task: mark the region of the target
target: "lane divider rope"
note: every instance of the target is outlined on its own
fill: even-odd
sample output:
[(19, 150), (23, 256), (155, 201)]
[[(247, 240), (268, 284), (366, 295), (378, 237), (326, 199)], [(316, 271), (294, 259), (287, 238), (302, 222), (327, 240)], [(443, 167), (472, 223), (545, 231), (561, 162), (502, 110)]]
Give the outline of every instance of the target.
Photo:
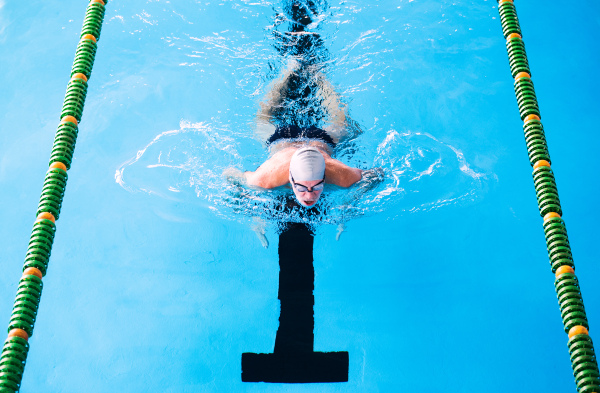
[(105, 13), (106, 0), (91, 0), (87, 7), (79, 43), (77, 49), (65, 97), (50, 159), (49, 168), (46, 174), (34, 224), (26, 254), (22, 277), (19, 282), (16, 298), (8, 327), (8, 336), (4, 343), (0, 358), (0, 393), (17, 393), (20, 389), (29, 347), (29, 339), (32, 335), (43, 288), (42, 279), (46, 274), (56, 229), (56, 221), (59, 217), (67, 181), (67, 172), (71, 165), (78, 131), (78, 125), (81, 120), (87, 91), (87, 85), (90, 78), (95, 58), (97, 46)]
[(534, 88), (521, 30), (513, 0), (499, 0), (498, 7), (507, 48), (511, 73), (515, 81), (514, 85), (520, 116), (524, 123), (523, 127), (530, 162), (533, 167), (533, 177), (540, 214), (543, 218), (543, 225), (552, 272), (555, 273), (555, 286), (565, 331), (568, 335), (568, 346), (578, 393), (600, 393), (600, 375), (592, 341), (589, 335), (589, 327), (578, 280), (575, 274), (575, 268), (562, 211), (547, 145), (539, 108)]

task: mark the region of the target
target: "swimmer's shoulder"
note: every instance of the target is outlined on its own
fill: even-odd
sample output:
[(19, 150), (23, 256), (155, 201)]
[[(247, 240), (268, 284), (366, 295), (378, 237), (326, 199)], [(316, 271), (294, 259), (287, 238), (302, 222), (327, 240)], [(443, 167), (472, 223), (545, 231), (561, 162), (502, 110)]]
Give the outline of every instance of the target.
[(253, 172), (245, 172), (245, 176), (246, 180), (249, 185), (267, 189), (277, 188), (284, 185), (288, 182), (288, 175), (291, 158), (297, 149), (293, 148), (285, 148), (273, 153), (270, 158), (266, 161)]

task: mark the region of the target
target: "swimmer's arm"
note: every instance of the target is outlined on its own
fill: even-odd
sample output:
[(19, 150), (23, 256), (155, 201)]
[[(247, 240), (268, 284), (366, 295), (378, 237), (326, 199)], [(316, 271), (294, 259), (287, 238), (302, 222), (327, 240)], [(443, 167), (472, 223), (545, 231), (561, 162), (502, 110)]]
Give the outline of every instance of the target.
[(288, 181), (287, 177), (283, 178), (278, 177), (271, 174), (269, 172), (256, 170), (255, 172), (248, 171), (244, 173), (245, 179), (248, 185), (262, 188), (267, 189), (271, 189), (279, 187), (287, 183)]
[(254, 172), (248, 171), (244, 173), (245, 178), (248, 185), (268, 189), (276, 188), (288, 183), (289, 163), (291, 154), (276, 154), (265, 162)]
[(352, 211), (352, 206), (356, 203), (368, 192), (374, 189), (385, 180), (385, 174), (382, 168), (377, 167), (362, 171), (362, 177), (360, 181), (356, 183), (356, 186), (351, 189), (340, 203), (342, 211), (342, 221), (338, 227), (338, 231), (336, 235), (336, 239), (338, 241), (345, 228), (344, 224), (349, 218), (354, 217), (358, 214), (361, 214)]
[(325, 161), (326, 165), (325, 178), (327, 183), (334, 184), (341, 187), (348, 188), (362, 179), (362, 170), (348, 166), (337, 160), (328, 157)]

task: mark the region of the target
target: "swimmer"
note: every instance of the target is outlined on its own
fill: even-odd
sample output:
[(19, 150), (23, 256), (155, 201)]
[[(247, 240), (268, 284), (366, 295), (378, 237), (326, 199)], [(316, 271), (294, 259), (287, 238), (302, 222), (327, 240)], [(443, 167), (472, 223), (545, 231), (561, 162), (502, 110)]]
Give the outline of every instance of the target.
[(291, 188), (297, 202), (302, 206), (309, 209), (317, 204), (325, 188), (329, 184), (344, 188), (360, 183), (361, 194), (370, 189), (383, 179), (383, 171), (379, 168), (363, 170), (349, 166), (332, 157), (336, 145), (347, 135), (347, 131), (350, 127), (345, 107), (329, 82), (319, 73), (312, 78), (316, 83), (320, 103), (330, 121), (328, 126), (321, 129), (314, 125), (304, 126), (286, 124), (282, 125), (286, 118), (298, 119), (294, 113), (285, 117), (285, 112), (290, 110), (290, 105), (286, 102), (292, 95), (290, 91), (291, 80), (301, 72), (299, 62), (292, 60), (280, 79), (276, 80), (260, 105), (256, 118), (256, 136), (270, 149), (270, 157), (254, 171), (241, 172), (231, 168), (224, 173), (230, 180), (241, 180), (245, 185), (263, 189), (271, 189), (287, 186)]
[[(280, 78), (273, 81), (268, 92), (260, 103), (260, 108), (256, 116), (256, 136), (269, 148), (270, 157), (254, 171), (242, 172), (231, 167), (223, 173), (232, 181), (263, 189), (271, 189), (286, 186), (291, 188), (298, 204), (308, 210), (316, 206), (327, 184), (345, 188), (360, 184), (349, 198), (355, 200), (384, 180), (382, 168), (363, 170), (349, 166), (333, 158), (335, 146), (350, 135), (361, 132), (356, 123), (349, 119), (346, 106), (322, 71), (325, 50), (318, 34), (306, 30), (316, 12), (294, 1), (290, 5), (288, 12), (291, 23), (290, 31), (281, 35), (282, 42), (278, 47), (289, 60)], [(264, 231), (264, 223), (258, 222), (254, 229), (264, 247), (268, 246)], [(343, 228), (341, 224), (338, 230), (338, 240)], [(325, 124), (321, 129), (318, 124)]]
[(362, 170), (350, 167), (331, 157), (324, 143), (316, 139), (303, 142), (289, 143), (275, 153), (254, 172), (249, 171), (244, 173), (248, 185), (268, 189), (280, 187), (289, 183), (298, 202), (303, 206), (309, 208), (315, 206), (323, 191), (326, 182), (328, 183), (347, 188), (361, 180), (362, 176)]
[(306, 127), (295, 125), (275, 125), (276, 121), (284, 116), (280, 113), (288, 108), (284, 99), (290, 96), (289, 90), (292, 78), (299, 73), (300, 64), (292, 59), (282, 78), (275, 82), (264, 100), (260, 104), (261, 108), (257, 114), (257, 135), (270, 149), (271, 157), (254, 171), (246, 171), (243, 175), (246, 184), (264, 189), (271, 189), (289, 185), (292, 189), (298, 203), (305, 208), (313, 208), (317, 203), (327, 183), (347, 189), (366, 177), (370, 179), (375, 172), (379, 173), (379, 168), (366, 171), (346, 165), (338, 160), (332, 158), (333, 150), (346, 133), (348, 127), (346, 111), (334, 89), (321, 73), (314, 76), (321, 103), (330, 119), (330, 125), (324, 130), (313, 125)]

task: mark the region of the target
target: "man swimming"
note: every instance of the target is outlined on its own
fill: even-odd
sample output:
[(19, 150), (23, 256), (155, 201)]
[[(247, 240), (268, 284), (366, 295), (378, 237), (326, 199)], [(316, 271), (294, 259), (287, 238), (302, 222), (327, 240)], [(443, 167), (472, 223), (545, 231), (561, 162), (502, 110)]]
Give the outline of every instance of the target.
[(289, 185), (292, 189), (297, 202), (305, 208), (313, 208), (317, 203), (327, 183), (340, 187), (347, 188), (360, 182), (360, 192), (355, 193), (357, 197), (377, 185), (383, 178), (383, 171), (379, 168), (363, 170), (349, 166), (331, 157), (336, 146), (346, 135), (349, 127), (345, 108), (334, 89), (320, 72), (313, 76), (321, 103), (330, 120), (330, 124), (324, 130), (313, 125), (307, 127), (296, 125), (274, 125), (275, 121), (282, 118), (281, 112), (290, 109), (284, 100), (289, 97), (290, 81), (302, 71), (298, 62), (291, 61), (282, 78), (275, 81), (266, 97), (260, 104), (261, 108), (257, 114), (257, 136), (270, 148), (270, 157), (254, 171), (247, 171), (241, 174), (247, 185), (264, 189), (271, 189)]
[[(348, 188), (362, 179), (362, 170), (350, 167), (335, 159), (331, 158), (327, 144), (319, 138), (311, 137), (311, 134), (320, 134), (324, 136), (328, 136), (324, 131), (312, 126), (304, 133), (307, 139), (303, 141), (296, 138), (281, 142), (279, 147), (266, 162), (253, 172), (249, 171), (244, 173), (248, 185), (269, 189), (286, 185), (289, 181), (298, 202), (303, 206), (310, 208), (314, 206), (320, 197), (326, 183)], [(296, 135), (302, 135), (301, 128), (290, 126), (286, 128), (294, 130)], [(278, 128), (274, 135), (283, 134), (282, 128)]]
[[(350, 135), (359, 135), (361, 131), (356, 123), (349, 119), (345, 105), (323, 72), (325, 61), (327, 57), (319, 34), (306, 31), (317, 11), (311, 1), (304, 5), (292, 0), (287, 8), (290, 24), (290, 31), (280, 34), (277, 48), (289, 61), (280, 78), (274, 80), (260, 105), (256, 118), (256, 136), (270, 149), (270, 157), (254, 171), (240, 172), (230, 167), (225, 174), (232, 181), (242, 180), (247, 185), (264, 189), (271, 189), (289, 185), (293, 191), (297, 203), (308, 210), (316, 206), (327, 184), (345, 188), (361, 183), (343, 204), (348, 205), (383, 180), (383, 171), (379, 168), (364, 170), (351, 167), (332, 157), (336, 146)], [(264, 236), (264, 228), (254, 228), (265, 248), (268, 244)], [(344, 228), (340, 225), (338, 236)], [(322, 129), (316, 126), (324, 123)]]

